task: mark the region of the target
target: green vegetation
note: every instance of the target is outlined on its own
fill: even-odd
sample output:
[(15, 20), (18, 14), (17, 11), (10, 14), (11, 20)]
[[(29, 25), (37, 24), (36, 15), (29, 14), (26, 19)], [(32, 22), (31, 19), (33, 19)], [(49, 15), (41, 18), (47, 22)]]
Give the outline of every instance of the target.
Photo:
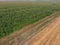
[(48, 16), (57, 11), (60, 11), (60, 7), (59, 4), (46, 4), (42, 3), (44, 4), (36, 3), (30, 3), (32, 4), (28, 3), (10, 3), (12, 4), (8, 3), (3, 3), (5, 4), (1, 3), (0, 4), (0, 38), (1, 38), (19, 29), (26, 25), (30, 24), (42, 19), (47, 16)]

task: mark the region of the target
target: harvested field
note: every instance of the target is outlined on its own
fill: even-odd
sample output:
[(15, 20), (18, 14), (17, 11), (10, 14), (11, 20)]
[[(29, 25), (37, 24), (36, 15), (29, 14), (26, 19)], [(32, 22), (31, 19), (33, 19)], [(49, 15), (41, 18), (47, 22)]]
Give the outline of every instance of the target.
[[(59, 19), (60, 19), (60, 17), (58, 16), (59, 15), (59, 13), (56, 13), (50, 16), (49, 16), (33, 24), (32, 24), (23, 28), (20, 30), (13, 33), (11, 35), (4, 37), (4, 38), (0, 39), (0, 45), (40, 45), (41, 44), (41, 45), (45, 45), (43, 43), (45, 43), (47, 41), (47, 39), (49, 39), (49, 37), (50, 35), (47, 37), (47, 39), (43, 38), (46, 37), (48, 34), (51, 34), (49, 33), (49, 30), (50, 32), (53, 31), (53, 29), (55, 29), (55, 27), (57, 28), (58, 27), (59, 30), (59, 27), (57, 25), (59, 25), (60, 23)], [(45, 36), (45, 33), (46, 33), (46, 36)], [(43, 31), (45, 31), (44, 33)], [(56, 32), (54, 31), (56, 33), (57, 31)], [(56, 26), (55, 25), (56, 24)], [(45, 28), (47, 28), (45, 29)], [(52, 29), (50, 30), (50, 29)], [(40, 40), (40, 39), (42, 39)], [(43, 41), (43, 40), (45, 40)], [(37, 43), (35, 44), (35, 43)], [(53, 26), (53, 27), (52, 26)], [(57, 27), (56, 27), (57, 26)], [(51, 27), (52, 27), (52, 28)], [(51, 33), (52, 34), (52, 33)], [(52, 38), (52, 37), (51, 37)], [(42, 42), (42, 43), (41, 43)]]

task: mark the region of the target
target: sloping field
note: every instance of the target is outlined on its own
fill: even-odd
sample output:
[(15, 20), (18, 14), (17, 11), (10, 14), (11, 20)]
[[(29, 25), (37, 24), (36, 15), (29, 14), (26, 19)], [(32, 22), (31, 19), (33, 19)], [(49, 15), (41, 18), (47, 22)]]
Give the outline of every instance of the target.
[[(52, 23), (52, 21), (57, 21), (55, 19), (58, 19), (57, 16), (59, 15), (59, 13), (54, 13), (54, 14), (52, 14), (51, 16), (49, 16), (33, 24), (31, 24), (31, 25), (27, 26), (18, 31), (17, 31), (15, 33), (12, 33), (12, 34), (1, 39), (0, 39), (0, 45), (33, 45), (34, 42), (36, 42), (34, 41), (35, 39), (34, 37), (35, 37), (35, 35), (38, 35), (37, 33), (40, 33), (41, 29), (43, 32), (45, 29), (44, 29), (46, 26), (50, 26), (48, 24)], [(36, 38), (40, 38), (37, 36)], [(32, 39), (32, 38), (34, 38)], [(55, 22), (54, 22), (55, 23)], [(57, 24), (57, 23), (56, 24)], [(44, 30), (43, 29), (44, 29)], [(48, 29), (47, 30), (48, 30)], [(42, 37), (41, 37), (42, 38)], [(38, 39), (39, 40), (39, 39)], [(32, 43), (31, 42), (32, 42)], [(31, 43), (31, 44), (30, 43)], [(37, 44), (36, 44), (37, 45)]]
[(46, 27), (43, 29), (41, 29), (43, 30), (38, 33), (27, 42), (26, 41), (25, 45), (60, 45), (60, 16), (58, 17), (54, 20), (51, 22), (53, 23), (51, 23)]

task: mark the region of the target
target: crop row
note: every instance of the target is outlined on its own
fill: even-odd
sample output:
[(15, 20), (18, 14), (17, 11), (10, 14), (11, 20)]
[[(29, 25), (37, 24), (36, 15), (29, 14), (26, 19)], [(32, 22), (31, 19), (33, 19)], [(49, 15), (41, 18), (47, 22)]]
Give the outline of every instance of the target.
[(18, 30), (24, 26), (26, 26), (27, 25), (35, 22), (42, 19), (47, 16), (51, 15), (53, 12), (60, 11), (60, 6), (59, 5), (55, 5), (51, 4), (53, 5), (29, 5), (19, 6), (21, 5), (17, 6), (13, 7), (14, 6), (8, 7), (6, 7), (0, 8), (0, 38), (1, 38), (11, 33), (16, 31), (17, 30)]

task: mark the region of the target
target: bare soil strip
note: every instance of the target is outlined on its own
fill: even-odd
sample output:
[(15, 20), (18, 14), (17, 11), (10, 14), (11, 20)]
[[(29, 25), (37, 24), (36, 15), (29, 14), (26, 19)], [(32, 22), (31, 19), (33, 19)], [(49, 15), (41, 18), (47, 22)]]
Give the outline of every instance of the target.
[(60, 17), (57, 17), (56, 20), (55, 20), (45, 28), (34, 36), (27, 42), (26, 41), (25, 45), (60, 45)]
[[(26, 44), (26, 45), (29, 45), (30, 44), (30, 41), (32, 42), (33, 40), (32, 41), (30, 40), (30, 37), (32, 39), (38, 32), (40, 33), (39, 31), (41, 31), (42, 30), (42, 26), (43, 28), (47, 26), (47, 24), (50, 22), (51, 23), (51, 20), (55, 19), (57, 15), (55, 16), (53, 15), (53, 16), (49, 16), (33, 24), (32, 24), (31, 25), (27, 26), (19, 30), (19, 31), (17, 31), (9, 35), (9, 36), (7, 36), (1, 39), (0, 39), (0, 45), (25, 45)], [(30, 41), (28, 41), (29, 39)], [(33, 43), (31, 44), (32, 45)], [(56, 14), (56, 13), (55, 13)], [(28, 41), (28, 42), (27, 41)], [(40, 44), (39, 44), (40, 45)]]

